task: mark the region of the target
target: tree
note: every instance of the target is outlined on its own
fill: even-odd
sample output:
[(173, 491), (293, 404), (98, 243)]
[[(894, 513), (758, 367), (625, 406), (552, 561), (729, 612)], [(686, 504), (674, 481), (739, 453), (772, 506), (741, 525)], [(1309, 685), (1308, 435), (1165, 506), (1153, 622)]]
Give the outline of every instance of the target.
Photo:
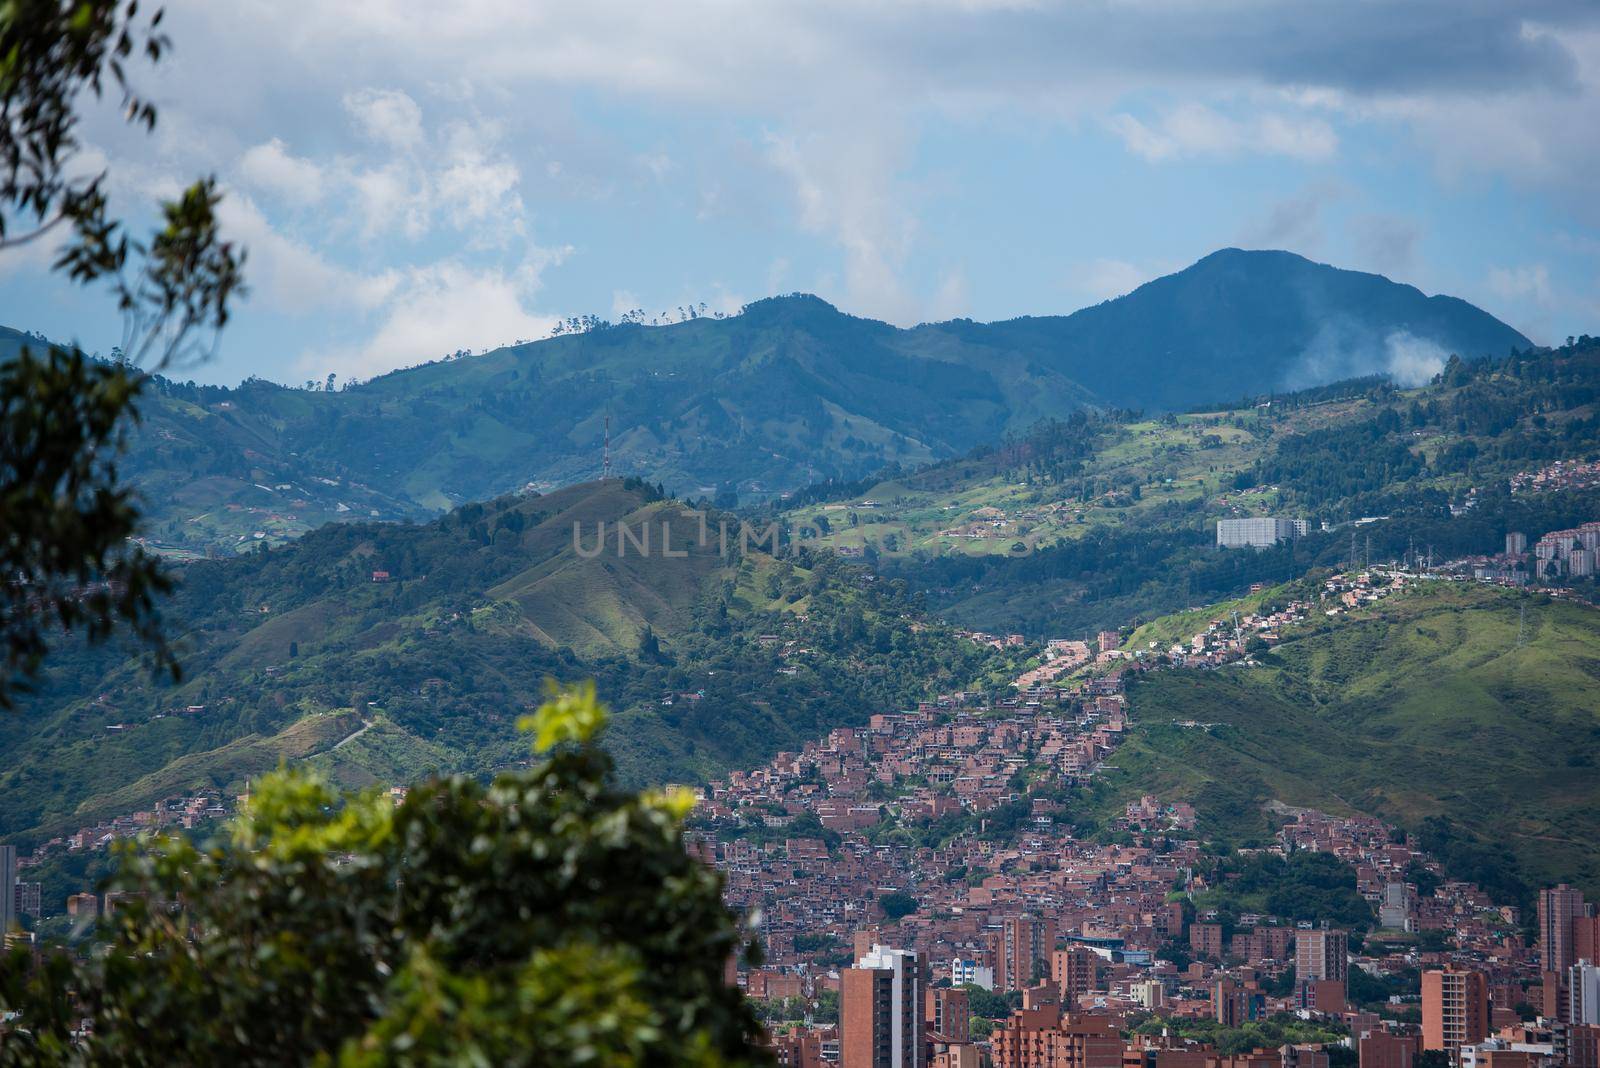
[[(589, 685), (557, 692), (524, 723), (543, 759), (529, 771), (502, 774), (487, 786), (461, 775), (416, 786), (398, 807), (381, 791), (341, 796), (311, 772), (281, 771), (262, 780), (222, 843), (199, 845), (178, 834), (125, 847), (110, 888), (127, 896), (102, 934), (110, 946), (84, 961), (57, 954), (26, 979), (25, 952), (0, 969), (0, 1016), (16, 1012), (0, 1050), (0, 1064), (428, 1065), (656, 1064), (734, 1065), (764, 1063), (757, 1020), (738, 989), (724, 983), (724, 963), (748, 941), (721, 901), (721, 877), (687, 854), (680, 827), (693, 799), (683, 791), (624, 792), (612, 787), (610, 759), (596, 741), (607, 715)], [(91, 1035), (75, 1050), (72, 1033), (86, 1017)]]
[(880, 895), (879, 904), (885, 916), (892, 921), (896, 921), (916, 911), (918, 907), (918, 900), (913, 896), (903, 892), (895, 891)]
[(20, 0), (0, 6), (0, 252), (44, 239), (59, 229), (66, 238), (52, 266), (77, 284), (107, 283), (124, 319), (124, 338), (110, 364), (93, 361), (77, 348), (27, 348), (0, 368), (0, 633), (6, 663), (0, 669), (0, 708), (12, 707), (16, 690), (36, 678), (53, 635), (62, 630), (83, 630), (91, 640), (103, 640), (121, 623), (132, 627), (166, 669), (177, 668), (162, 642), (154, 597), (169, 585), (155, 558), (127, 545), (139, 518), (131, 493), (121, 480), (115, 463), (149, 371), (206, 355), (205, 339), (226, 324), (230, 302), (242, 291), (242, 253), (221, 238), (215, 216), (219, 195), (211, 178), (198, 181), (160, 209), (161, 223), (148, 238), (135, 241), (109, 212), (103, 173), (84, 177), (77, 168), (79, 107), (100, 97), (108, 83), (120, 91), (126, 120), (151, 131), (157, 110), (129, 86), (126, 64), (136, 55), (156, 64), (168, 48), (159, 13), (142, 21), (136, 3), (117, 0)]

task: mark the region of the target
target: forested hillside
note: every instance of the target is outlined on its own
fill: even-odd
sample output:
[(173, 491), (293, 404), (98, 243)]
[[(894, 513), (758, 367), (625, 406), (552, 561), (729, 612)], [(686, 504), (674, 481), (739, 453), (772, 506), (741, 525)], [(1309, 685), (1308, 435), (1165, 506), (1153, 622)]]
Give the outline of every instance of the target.
[[(950, 618), (986, 629), (1078, 634), (1238, 594), (1256, 582), (1278, 582), (1351, 557), (1389, 559), (1432, 551), (1437, 559), (1498, 551), (1508, 529), (1536, 534), (1600, 517), (1592, 479), (1512, 492), (1511, 479), (1557, 462), (1600, 459), (1600, 340), (1585, 338), (1558, 349), (1447, 364), (1430, 384), (1411, 390), (1374, 377), (1290, 394), (1262, 395), (1236, 408), (1150, 417), (1125, 413), (1080, 413), (952, 461), (846, 485), (814, 487), (788, 504), (789, 521), (818, 529), (822, 542), (862, 553), (927, 593)], [(1214, 541), (1217, 519), (1250, 515), (1290, 516), (1308, 519), (1311, 535), (1270, 551), (1219, 554)]]
[[(731, 536), (724, 551), (714, 515), (704, 540), (699, 516), (640, 482), (614, 480), (465, 507), (429, 524), (333, 524), (284, 548), (188, 565), (169, 611), (186, 675), (178, 685), (161, 683), (115, 649), (69, 650), (53, 660), (45, 688), (0, 724), (0, 741), (11, 758), (0, 778), (0, 833), (25, 840), (71, 830), (94, 817), (116, 815), (201, 785), (232, 790), (286, 758), (324, 765), (344, 784), (404, 783), (435, 770), (481, 772), (527, 757), (515, 721), (542, 698), (546, 681), (594, 678), (617, 711), (607, 742), (630, 782), (696, 780), (927, 694), (1003, 678), (1000, 655), (954, 636), (942, 624), (917, 622), (917, 606), (899, 583), (877, 579), (829, 555), (776, 555)], [(652, 541), (647, 554), (632, 540), (619, 545), (618, 522)]]

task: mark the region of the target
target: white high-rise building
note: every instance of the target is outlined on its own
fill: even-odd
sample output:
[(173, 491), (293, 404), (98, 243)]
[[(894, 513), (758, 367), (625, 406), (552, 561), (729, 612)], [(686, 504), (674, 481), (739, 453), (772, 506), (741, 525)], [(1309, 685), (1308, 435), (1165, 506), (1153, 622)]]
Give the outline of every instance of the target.
[(976, 960), (968, 960), (957, 958), (951, 961), (951, 981), (953, 986), (976, 985), (986, 990), (994, 990), (994, 968), (980, 965)]
[(923, 1068), (922, 1019), (924, 995), (921, 962), (917, 953), (874, 944), (872, 951), (862, 956), (854, 967), (841, 973), (841, 1068)]
[(1307, 520), (1276, 517), (1252, 517), (1241, 519), (1223, 519), (1218, 521), (1217, 532), (1217, 546), (1224, 548), (1269, 548), (1281, 542), (1304, 536), (1309, 532)]
[(1600, 966), (1586, 960), (1580, 960), (1568, 969), (1568, 990), (1569, 1022), (1573, 1024), (1600, 1025)]

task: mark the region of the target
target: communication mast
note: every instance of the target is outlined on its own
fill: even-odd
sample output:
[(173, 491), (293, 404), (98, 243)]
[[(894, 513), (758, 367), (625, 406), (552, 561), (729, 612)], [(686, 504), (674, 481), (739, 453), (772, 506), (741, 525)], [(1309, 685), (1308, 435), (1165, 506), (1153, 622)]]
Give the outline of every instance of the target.
[(609, 480), (610, 474), (609, 443), (609, 412), (605, 416), (603, 446), (602, 474), (601, 481)]

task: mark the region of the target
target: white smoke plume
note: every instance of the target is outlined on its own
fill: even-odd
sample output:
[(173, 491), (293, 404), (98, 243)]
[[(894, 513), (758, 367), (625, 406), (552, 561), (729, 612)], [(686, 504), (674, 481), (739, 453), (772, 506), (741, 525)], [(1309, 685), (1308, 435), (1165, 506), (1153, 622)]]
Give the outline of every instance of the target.
[(1300, 389), (1342, 380), (1376, 374), (1387, 374), (1398, 386), (1409, 387), (1424, 384), (1442, 369), (1450, 354), (1436, 342), (1401, 329), (1383, 334), (1341, 317), (1324, 322), (1285, 376), (1284, 386), (1289, 389)]
[(1385, 341), (1387, 360), (1385, 369), (1397, 385), (1409, 387), (1423, 385), (1443, 370), (1449, 354), (1435, 342), (1414, 336), (1407, 331), (1401, 330), (1389, 334)]

